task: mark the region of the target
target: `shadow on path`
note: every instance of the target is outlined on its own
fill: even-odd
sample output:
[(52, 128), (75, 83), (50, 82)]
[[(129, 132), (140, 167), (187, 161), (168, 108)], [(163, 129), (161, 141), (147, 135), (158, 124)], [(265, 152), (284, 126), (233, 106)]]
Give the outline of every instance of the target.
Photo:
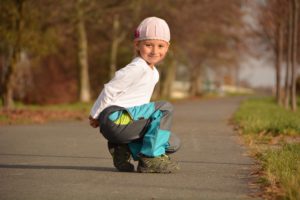
[(74, 166), (56, 165), (36, 165), (18, 164), (0, 164), (0, 168), (13, 169), (40, 169), (45, 170), (43, 169), (50, 170), (71, 170), (84, 170), (97, 171), (101, 171), (112, 172), (117, 171), (113, 168), (105, 167), (100, 167), (82, 166)]
[(0, 153), (0, 156), (4, 156), (21, 157), (41, 157), (58, 158), (67, 158), (84, 159), (96, 159), (107, 160), (111, 160), (111, 158), (104, 157), (90, 156), (78, 156), (62, 155), (48, 155), (32, 154), (14, 154), (4, 153)]
[[(0, 164), (0, 168), (15, 169), (47, 169), (51, 170), (55, 169), (62, 170), (79, 170), (106, 171), (113, 172), (111, 171), (116, 171), (114, 168), (104, 167), (81, 166), (77, 166), (59, 165), (41, 165), (21, 164)], [(0, 157), (7, 157), (5, 156), (12, 157), (30, 157), (51, 158), (62, 158), (81, 159), (88, 159), (107, 160), (111, 160), (111, 158), (88, 156), (76, 156), (56, 155), (49, 155), (29, 154), (8, 154), (2, 153), (1, 155), (0, 153)]]

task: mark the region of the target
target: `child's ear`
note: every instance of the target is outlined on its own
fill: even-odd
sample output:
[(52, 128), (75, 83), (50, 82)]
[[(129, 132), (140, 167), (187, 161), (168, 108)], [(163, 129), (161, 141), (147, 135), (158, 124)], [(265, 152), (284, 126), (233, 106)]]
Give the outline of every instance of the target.
[(167, 43), (167, 48), (166, 52), (168, 52), (170, 47), (170, 43)]

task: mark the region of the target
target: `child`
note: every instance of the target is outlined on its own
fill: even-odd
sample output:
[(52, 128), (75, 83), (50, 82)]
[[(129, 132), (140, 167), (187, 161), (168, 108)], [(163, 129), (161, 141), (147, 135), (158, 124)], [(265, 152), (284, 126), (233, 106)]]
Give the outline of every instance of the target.
[(179, 139), (170, 132), (170, 128), (172, 119), (172, 113), (173, 109), (170, 103), (161, 101), (157, 102), (149, 102), (155, 86), (159, 79), (159, 73), (154, 65), (163, 60), (169, 48), (170, 32), (168, 25), (164, 20), (156, 17), (150, 17), (143, 20), (136, 30), (134, 42), (135, 49), (138, 54), (128, 65), (116, 72), (115, 77), (108, 83), (104, 87), (98, 98), (92, 107), (89, 118), (91, 126), (95, 128), (100, 126), (100, 131), (108, 141), (108, 148), (113, 157), (114, 166), (120, 171), (125, 171), (129, 172), (134, 171), (134, 166), (130, 162), (131, 155), (134, 159), (139, 161), (137, 171), (145, 173), (170, 173), (179, 169), (178, 164), (165, 154), (172, 153), (178, 150), (180, 145)]

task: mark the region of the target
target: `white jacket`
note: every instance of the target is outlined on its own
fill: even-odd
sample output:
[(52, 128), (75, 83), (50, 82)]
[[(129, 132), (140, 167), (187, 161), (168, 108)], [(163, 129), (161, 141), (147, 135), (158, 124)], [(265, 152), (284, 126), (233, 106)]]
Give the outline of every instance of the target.
[(151, 68), (141, 57), (137, 57), (132, 60), (132, 62), (116, 72), (114, 78), (106, 84), (105, 84), (103, 89), (93, 106), (89, 114), (95, 119), (99, 117), (100, 112), (108, 106), (115, 105), (127, 108), (144, 104), (149, 103), (155, 86), (159, 79), (159, 73), (155, 67)]

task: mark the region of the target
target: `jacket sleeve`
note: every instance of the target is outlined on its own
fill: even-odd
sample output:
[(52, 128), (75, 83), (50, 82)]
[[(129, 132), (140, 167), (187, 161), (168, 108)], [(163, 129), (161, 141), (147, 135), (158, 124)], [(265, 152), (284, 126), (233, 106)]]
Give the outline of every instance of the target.
[(127, 66), (116, 72), (114, 78), (106, 84), (105, 84), (103, 89), (94, 104), (91, 110), (90, 114), (94, 119), (98, 118), (99, 115), (102, 110), (113, 103), (113, 102), (129, 88), (131, 87), (134, 82), (138, 79), (142, 77), (144, 70), (142, 66), (132, 65), (127, 65)]

